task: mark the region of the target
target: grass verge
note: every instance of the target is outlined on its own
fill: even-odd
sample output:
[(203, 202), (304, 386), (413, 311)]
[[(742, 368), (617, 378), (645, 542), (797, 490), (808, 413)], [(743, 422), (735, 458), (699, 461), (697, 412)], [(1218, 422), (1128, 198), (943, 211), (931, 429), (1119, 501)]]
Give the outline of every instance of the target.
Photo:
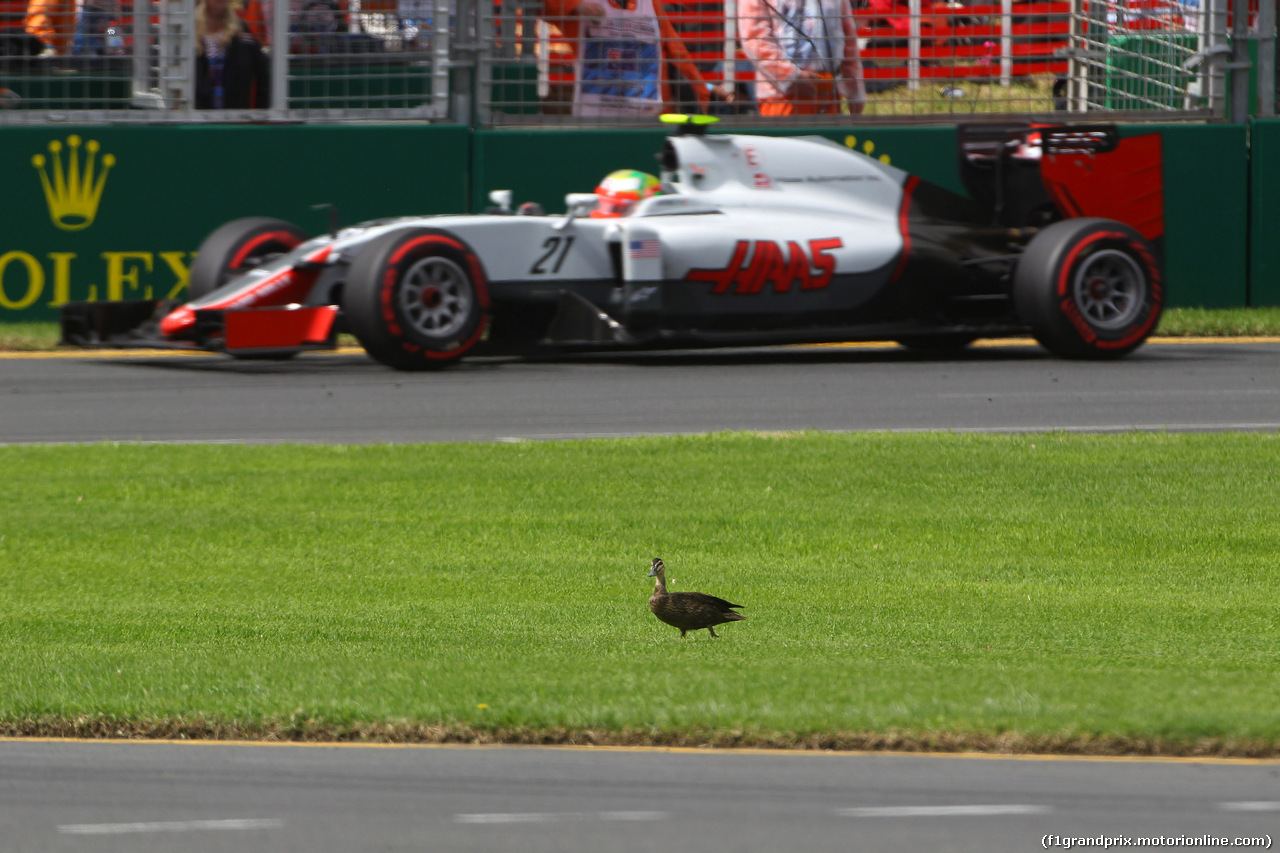
[[(5, 526), (0, 536), (0, 734), (764, 746), (1221, 755), (1279, 755), (1276, 552), (1277, 435), (728, 435), (522, 444), (357, 447), (77, 446), (0, 448)], [(749, 620), (683, 640), (646, 611), (648, 558), (663, 556), (674, 589), (699, 589), (743, 602)]]

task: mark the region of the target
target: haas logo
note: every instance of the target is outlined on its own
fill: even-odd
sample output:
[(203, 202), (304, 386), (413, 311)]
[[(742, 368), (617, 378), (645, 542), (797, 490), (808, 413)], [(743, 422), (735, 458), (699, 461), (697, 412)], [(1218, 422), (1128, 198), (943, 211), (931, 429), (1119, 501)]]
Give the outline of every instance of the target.
[(767, 240), (752, 241), (738, 240), (728, 265), (721, 269), (693, 269), (686, 276), (687, 281), (713, 282), (712, 294), (734, 292), (740, 294), (755, 294), (761, 292), (766, 283), (771, 283), (775, 292), (787, 292), (796, 284), (802, 290), (823, 289), (829, 284), (835, 269), (835, 258), (828, 253), (843, 246), (842, 240), (837, 238), (807, 240), (807, 248), (797, 241), (787, 241), (785, 247), (779, 243)]

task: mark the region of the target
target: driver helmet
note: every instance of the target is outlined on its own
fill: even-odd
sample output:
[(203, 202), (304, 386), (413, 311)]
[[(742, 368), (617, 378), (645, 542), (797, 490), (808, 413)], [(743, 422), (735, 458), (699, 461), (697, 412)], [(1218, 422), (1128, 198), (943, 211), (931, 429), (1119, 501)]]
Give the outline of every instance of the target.
[(616, 218), (627, 216), (639, 201), (662, 193), (660, 180), (653, 175), (636, 170), (617, 170), (605, 177), (595, 191), (598, 198), (597, 207), (589, 214), (594, 218)]

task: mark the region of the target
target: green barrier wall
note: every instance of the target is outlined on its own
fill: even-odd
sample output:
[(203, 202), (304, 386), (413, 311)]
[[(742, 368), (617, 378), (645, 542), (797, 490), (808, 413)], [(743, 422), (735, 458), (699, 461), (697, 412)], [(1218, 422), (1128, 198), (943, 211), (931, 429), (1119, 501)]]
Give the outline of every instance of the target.
[[(569, 192), (591, 192), (603, 177), (615, 169), (632, 168), (658, 173), (657, 156), (669, 131), (657, 130), (497, 130), (476, 132), (472, 210), (484, 210), (490, 189), (512, 189), (516, 205), (525, 201), (538, 201), (548, 212), (564, 211), (564, 196)], [(821, 135), (878, 157), (887, 156), (892, 164), (956, 191), (961, 191), (955, 160), (955, 127), (923, 127), (919, 128), (835, 129), (827, 128), (789, 131), (759, 130), (760, 135)]]
[(1250, 236), (1249, 305), (1254, 306), (1280, 306), (1280, 120), (1255, 120), (1251, 127), (1251, 187), (1249, 223)]
[(1240, 125), (1142, 125), (1124, 128), (1125, 135), (1159, 131), (1163, 136), (1165, 233), (1164, 244), (1168, 307), (1197, 307), (1220, 308), (1246, 306), (1248, 291), (1248, 228), (1249, 164), (1247, 127)]
[(55, 320), (59, 304), (86, 299), (169, 298), (180, 294), (195, 251), (205, 235), (226, 220), (249, 215), (279, 216), (315, 233), (328, 228), (328, 212), (311, 209), (317, 203), (333, 203), (345, 223), (386, 216), (456, 212), (467, 207), (471, 136), (466, 126), (171, 126), (17, 127), (0, 129), (0, 320)]
[[(1246, 305), (1248, 164), (1245, 127), (1225, 125), (1137, 125), (1121, 128), (1124, 136), (1160, 131), (1163, 135), (1166, 231), (1165, 246), (1168, 306), (1234, 307)], [(657, 172), (656, 155), (666, 134), (662, 130), (523, 131), (477, 131), (472, 205), (475, 210), (483, 209), (489, 189), (513, 189), (515, 202), (538, 201), (547, 211), (562, 211), (565, 192), (590, 192), (602, 177), (617, 168), (635, 168)], [(785, 130), (786, 135), (818, 134), (853, 147), (956, 192), (963, 192), (957, 168), (955, 127), (855, 128)], [(784, 131), (758, 131), (778, 135)]]
[[(484, 210), (489, 189), (512, 189), (516, 203), (535, 200), (550, 212), (562, 211), (565, 192), (589, 192), (606, 173), (621, 167), (655, 171), (666, 130), (473, 131), (463, 126), (15, 127), (0, 131), (0, 320), (55, 320), (59, 304), (84, 299), (169, 297), (180, 295), (195, 250), (207, 232), (229, 219), (249, 215), (278, 216), (316, 232), (327, 228), (328, 214), (311, 208), (323, 201), (337, 206), (343, 223), (388, 216)], [(1252, 176), (1245, 127), (1226, 125), (1136, 125), (1121, 129), (1126, 135), (1159, 131), (1164, 138), (1167, 285), (1169, 306), (1235, 307), (1249, 304), (1252, 273), (1252, 304), (1280, 304), (1280, 240), (1271, 239), (1280, 209), (1280, 122), (1254, 122)], [(944, 187), (960, 192), (954, 127), (864, 128), (789, 130), (787, 134), (819, 134), (871, 154)], [(1254, 256), (1247, 254), (1252, 226)]]

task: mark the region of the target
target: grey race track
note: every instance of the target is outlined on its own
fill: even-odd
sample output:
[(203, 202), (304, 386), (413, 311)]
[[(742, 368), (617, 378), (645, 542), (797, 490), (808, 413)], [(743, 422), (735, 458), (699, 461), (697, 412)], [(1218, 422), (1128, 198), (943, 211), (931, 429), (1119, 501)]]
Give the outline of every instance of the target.
[(269, 851), (276, 853), (351, 853), (355, 851), (489, 851), (577, 853), (702, 850), (741, 853), (823, 853), (827, 851), (1023, 853), (1067, 849), (1051, 838), (1172, 839), (1229, 839), (1228, 844), (1194, 844), (1189, 850), (1227, 850), (1238, 837), (1274, 840), (1280, 825), (1280, 764), (967, 758), (871, 754), (680, 752), (526, 748), (318, 747), (150, 743), (45, 743), (0, 741), (0, 851), (18, 853)]
[(236, 361), (216, 356), (99, 355), (93, 358), (0, 358), (0, 442), (161, 441), (270, 442), (427, 442), (685, 433), (721, 430), (1045, 430), (1280, 430), (1280, 341), (1247, 342), (1150, 343), (1128, 358), (1112, 362), (1076, 362), (1053, 359), (1033, 344), (980, 345), (950, 360), (924, 357), (895, 348), (800, 348), (586, 357), (558, 360), (476, 359), (441, 373), (404, 374), (376, 365), (360, 352), (303, 356), (287, 362)]

